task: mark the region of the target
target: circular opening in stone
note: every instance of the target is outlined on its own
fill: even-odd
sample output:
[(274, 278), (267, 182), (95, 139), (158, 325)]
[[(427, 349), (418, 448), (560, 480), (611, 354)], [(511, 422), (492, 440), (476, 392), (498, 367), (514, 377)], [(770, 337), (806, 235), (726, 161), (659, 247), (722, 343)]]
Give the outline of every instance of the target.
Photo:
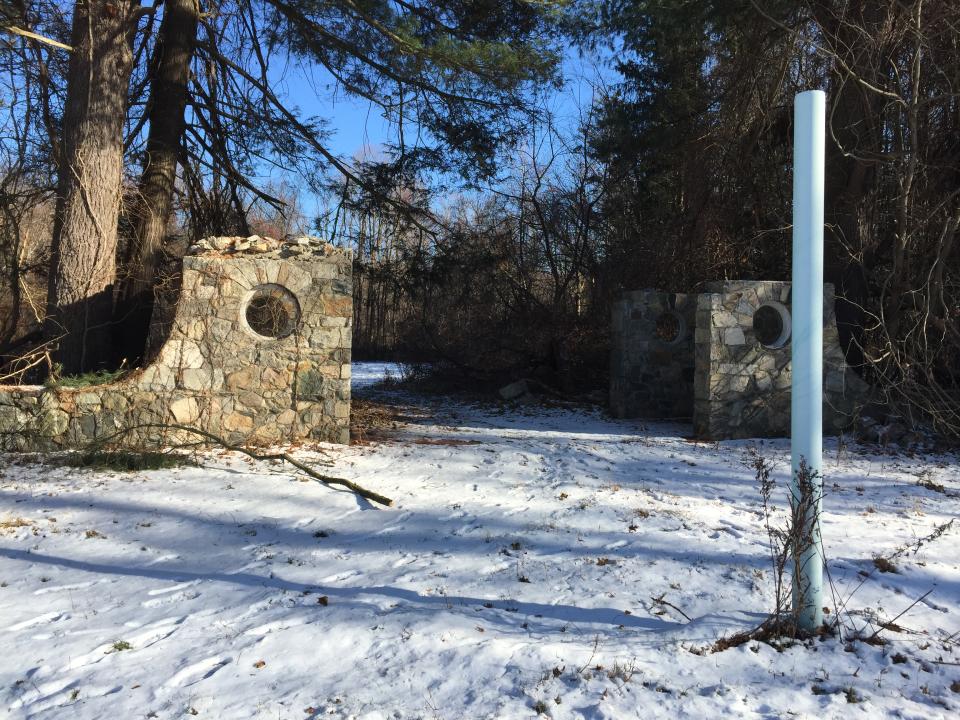
[(672, 344), (681, 340), (685, 329), (683, 320), (678, 313), (671, 311), (665, 311), (658, 316), (655, 326), (655, 335), (657, 339), (668, 344)]
[(273, 283), (256, 287), (247, 302), (244, 311), (245, 320), (250, 329), (259, 336), (270, 338), (285, 338), (296, 330), (300, 320), (300, 308), (295, 296), (285, 287)]
[(779, 303), (770, 302), (762, 305), (753, 313), (753, 328), (756, 339), (762, 345), (768, 348), (781, 348), (786, 345), (790, 338), (791, 332), (791, 321), (790, 314), (786, 307)]

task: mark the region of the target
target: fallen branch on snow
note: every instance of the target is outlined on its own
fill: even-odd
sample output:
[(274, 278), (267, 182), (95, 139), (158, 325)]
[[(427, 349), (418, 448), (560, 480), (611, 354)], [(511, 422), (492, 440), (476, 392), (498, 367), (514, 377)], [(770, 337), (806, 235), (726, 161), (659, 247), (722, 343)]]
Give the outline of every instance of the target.
[(89, 450), (98, 449), (134, 431), (144, 429), (163, 429), (184, 431), (195, 435), (230, 451), (239, 452), (257, 461), (281, 461), (289, 463), (310, 477), (328, 486), (341, 486), (362, 497), (376, 503), (389, 507), (393, 504), (392, 499), (365, 488), (351, 481), (319, 473), (308, 465), (286, 453), (263, 454), (244, 446), (230, 443), (213, 433), (185, 425), (161, 423), (146, 423), (128, 427), (91, 444)]

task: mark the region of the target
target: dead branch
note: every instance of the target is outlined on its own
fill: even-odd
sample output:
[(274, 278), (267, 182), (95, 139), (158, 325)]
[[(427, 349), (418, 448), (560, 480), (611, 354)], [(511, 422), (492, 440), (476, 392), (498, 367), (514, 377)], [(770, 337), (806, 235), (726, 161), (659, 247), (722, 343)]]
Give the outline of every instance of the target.
[(51, 38), (14, 26), (6, 26), (1, 29), (7, 32), (40, 42), (51, 46), (69, 51), (73, 50), (72, 46), (60, 42)]
[(651, 597), (651, 599), (656, 605), (665, 606), (671, 608), (682, 615), (688, 622), (692, 622), (692, 619), (681, 609), (672, 603), (664, 599), (664, 594), (662, 594), (658, 597)]
[(341, 486), (368, 500), (388, 507), (392, 506), (394, 500), (367, 489), (349, 480), (322, 474), (287, 453), (266, 454), (257, 452), (245, 446), (229, 442), (213, 433), (185, 425), (161, 423), (146, 423), (131, 426), (93, 442), (88, 450), (95, 450), (137, 430), (157, 429), (162, 430), (177, 430), (190, 433), (230, 451), (239, 452), (257, 461), (282, 461), (290, 464), (308, 476), (328, 486)]
[(880, 624), (879, 628), (865, 641), (869, 644), (873, 643), (879, 636), (879, 635), (883, 630), (888, 629), (896, 623), (899, 619), (933, 592), (934, 588), (931, 588), (926, 592), (915, 600), (906, 608), (891, 620)]

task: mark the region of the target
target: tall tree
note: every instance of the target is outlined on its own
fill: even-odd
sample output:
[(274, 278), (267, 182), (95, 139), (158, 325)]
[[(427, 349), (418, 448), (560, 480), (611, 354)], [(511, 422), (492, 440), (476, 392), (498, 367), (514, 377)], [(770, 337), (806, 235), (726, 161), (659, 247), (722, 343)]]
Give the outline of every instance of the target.
[[(523, 123), (527, 96), (553, 77), (556, 62), (552, 26), (562, 2), (531, 3), (520, 0), (446, 0), (442, 2), (330, 0), (290, 3), (280, 0), (205, 0), (198, 9), (186, 0), (166, 0), (154, 55), (160, 57), (150, 78), (152, 89), (145, 116), (146, 146), (131, 138), (131, 155), (143, 155), (145, 169), (134, 214), (133, 253), (127, 273), (133, 278), (118, 303), (118, 314), (138, 313), (137, 331), (125, 335), (142, 338), (149, 297), (152, 262), (169, 218), (177, 160), (195, 211), (190, 223), (195, 233), (245, 230), (244, 217), (252, 200), (281, 208), (282, 202), (254, 179), (269, 165), (297, 174), (318, 190), (329, 176), (349, 178), (370, 202), (423, 218), (425, 192), (404, 196), (395, 189), (423, 186), (423, 179), (459, 175), (466, 181), (493, 174), (496, 149), (516, 138)], [(353, 162), (330, 151), (328, 121), (299, 111), (300, 98), (282, 94), (284, 70), (277, 66), (295, 67), (300, 79), (298, 92), (314, 92), (305, 80), (317, 73), (340, 92), (368, 102), (392, 123), (397, 135), (378, 162)], [(222, 205), (212, 213), (208, 200)]]
[(101, 366), (110, 360), (110, 333), (116, 265), (117, 232), (124, 158), (124, 128), (127, 116), (128, 87), (133, 65), (131, 38), (139, 17), (139, 3), (128, 0), (79, 0), (74, 7), (71, 38), (72, 49), (68, 71), (57, 203), (49, 278), (46, 326), (49, 336), (59, 338), (55, 358), (67, 374)]
[(129, 240), (125, 270), (117, 300), (119, 354), (135, 362), (143, 350), (143, 341), (147, 334), (153, 309), (154, 284), (158, 258), (171, 219), (177, 170), (186, 124), (185, 112), (188, 100), (190, 76), (200, 14), (198, 0), (166, 0), (154, 52), (155, 57), (149, 72), (150, 92), (146, 112), (148, 128), (143, 169), (134, 203), (132, 236)]
[[(283, 205), (256, 181), (268, 165), (301, 174), (314, 189), (321, 187), (327, 173), (351, 179), (370, 199), (415, 214), (415, 204), (393, 189), (418, 186), (417, 178), (459, 174), (465, 181), (494, 174), (495, 150), (516, 137), (527, 95), (552, 76), (557, 63), (550, 28), (563, 1), (530, 3), (523, 0), (404, 0), (321, 0), (299, 3), (271, 0), (164, 0), (147, 9), (130, 0), (77, 0), (73, 9), (70, 58), (61, 123), (57, 123), (57, 79), (52, 84), (49, 128), (62, 127), (60, 146), (58, 200), (48, 296), (47, 333), (59, 340), (57, 359), (69, 373), (104, 365), (111, 351), (108, 333), (112, 309), (138, 317), (137, 326), (145, 327), (153, 261), (169, 220), (179, 176), (188, 198), (226, 199), (231, 208), (196, 216), (189, 225), (197, 232), (225, 231), (224, 219), (232, 215), (242, 228), (251, 202)], [(282, 94), (283, 66), (293, 64), (304, 79), (318, 72), (340, 91), (370, 102), (394, 125), (397, 137), (380, 162), (353, 163), (330, 150), (326, 121), (300, 112), (294, 99)], [(127, 210), (133, 243), (122, 275), (131, 281), (118, 291), (116, 257), (124, 162), (136, 159), (143, 165), (138, 198)], [(162, 17), (156, 37), (152, 18), (140, 33), (138, 17)]]

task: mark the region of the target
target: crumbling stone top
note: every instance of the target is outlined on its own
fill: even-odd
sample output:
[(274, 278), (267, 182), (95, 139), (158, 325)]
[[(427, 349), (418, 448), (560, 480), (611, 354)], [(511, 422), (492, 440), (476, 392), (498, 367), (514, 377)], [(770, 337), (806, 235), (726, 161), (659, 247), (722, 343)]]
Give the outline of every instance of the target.
[(317, 237), (309, 236), (302, 236), (290, 239), (280, 240), (268, 236), (252, 235), (248, 237), (238, 236), (212, 236), (202, 239), (188, 248), (187, 256), (250, 257), (277, 258), (284, 259), (291, 258), (314, 259), (335, 256), (342, 258), (349, 258), (348, 252)]

